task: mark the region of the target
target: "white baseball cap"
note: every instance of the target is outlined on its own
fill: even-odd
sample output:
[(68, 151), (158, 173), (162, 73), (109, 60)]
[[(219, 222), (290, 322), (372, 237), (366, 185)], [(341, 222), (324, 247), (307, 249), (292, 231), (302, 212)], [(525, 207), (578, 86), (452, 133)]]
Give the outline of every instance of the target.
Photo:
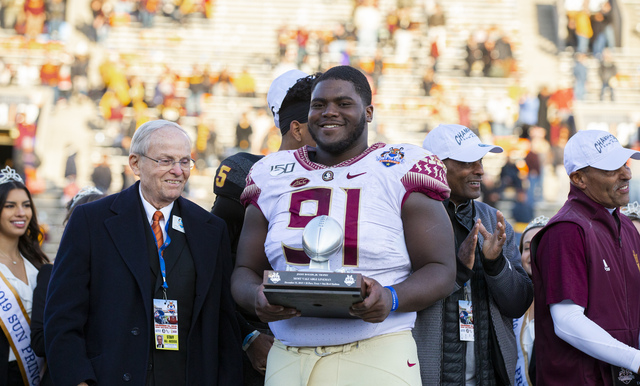
[(267, 95), (267, 103), (274, 117), (275, 126), (280, 130), (279, 115), (280, 108), (290, 88), (296, 84), (298, 80), (309, 76), (305, 72), (294, 69), (286, 72), (278, 77), (272, 82)]
[(583, 130), (578, 132), (570, 138), (566, 144), (564, 151), (564, 165), (568, 175), (574, 172), (585, 167), (590, 166), (594, 168), (607, 171), (616, 170), (623, 166), (629, 158), (640, 159), (640, 152), (634, 150), (623, 148), (615, 136), (606, 131), (598, 130)]
[(428, 133), (423, 143), (423, 148), (430, 151), (442, 160), (447, 159), (451, 159), (462, 162), (474, 162), (479, 160), (485, 156), (488, 152), (497, 153), (504, 152), (500, 146), (484, 144), (480, 142), (480, 139), (468, 128), (464, 126), (456, 124), (441, 124)]

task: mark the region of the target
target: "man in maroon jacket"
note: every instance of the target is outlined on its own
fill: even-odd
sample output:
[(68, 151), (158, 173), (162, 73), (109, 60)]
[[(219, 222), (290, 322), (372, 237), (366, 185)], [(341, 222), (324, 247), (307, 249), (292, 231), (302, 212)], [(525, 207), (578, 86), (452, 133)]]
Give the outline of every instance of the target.
[(570, 193), (567, 202), (535, 238), (532, 244), (532, 257), (535, 294), (536, 374), (537, 384), (550, 385), (611, 385), (640, 378), (637, 374), (640, 366), (639, 334), (640, 324), (640, 264), (638, 257), (640, 250), (640, 237), (629, 219), (619, 213), (619, 207), (628, 204), (631, 173), (626, 164), (629, 158), (640, 159), (640, 152), (623, 148), (614, 136), (605, 131), (590, 130), (579, 132), (568, 141), (564, 154), (564, 164), (571, 181)]

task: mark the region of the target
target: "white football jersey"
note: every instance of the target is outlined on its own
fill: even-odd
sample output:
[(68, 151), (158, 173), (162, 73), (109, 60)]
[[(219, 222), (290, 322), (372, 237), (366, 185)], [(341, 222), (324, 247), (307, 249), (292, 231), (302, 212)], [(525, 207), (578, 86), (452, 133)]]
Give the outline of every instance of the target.
[[(426, 150), (413, 145), (388, 145), (377, 143), (355, 158), (330, 167), (312, 162), (308, 152), (314, 149), (305, 147), (294, 151), (282, 151), (269, 155), (255, 164), (247, 178), (247, 185), (242, 196), (244, 205), (253, 204), (259, 208), (269, 223), (265, 251), (273, 270), (286, 270), (288, 264), (302, 270), (310, 263), (302, 247), (303, 228), (316, 216), (328, 215), (340, 224), (344, 232), (344, 244), (341, 252), (333, 256), (329, 262), (331, 271), (344, 267), (376, 280), (383, 286), (398, 284), (411, 274), (411, 262), (406, 248), (401, 213), (402, 204), (411, 192), (420, 192), (440, 201), (448, 197), (450, 191), (446, 181), (445, 167), (439, 159)], [(392, 312), (384, 322), (375, 324), (356, 319), (337, 319), (302, 317), (270, 323), (271, 328), (277, 338), (288, 346), (320, 346), (344, 344), (388, 333), (411, 329), (415, 320), (415, 313)]]

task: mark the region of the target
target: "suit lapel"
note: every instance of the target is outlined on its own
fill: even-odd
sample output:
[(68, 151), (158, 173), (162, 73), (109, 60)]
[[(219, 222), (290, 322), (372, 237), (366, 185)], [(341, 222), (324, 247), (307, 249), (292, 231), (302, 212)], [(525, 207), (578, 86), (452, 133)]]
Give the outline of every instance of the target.
[[(140, 208), (140, 202), (138, 190), (139, 182), (121, 193), (112, 204), (111, 209), (116, 215), (106, 220), (105, 221), (105, 226), (117, 250), (135, 278), (140, 290), (143, 300), (146, 312), (149, 313), (152, 307), (148, 289), (148, 284), (150, 280), (150, 274), (147, 245), (144, 228), (145, 222), (142, 216)], [(117, 278), (114, 278), (114, 284), (117, 284)]]
[(216, 266), (217, 253), (221, 239), (222, 229), (208, 222), (208, 213), (187, 209), (191, 205), (196, 205), (190, 203), (186, 200), (179, 198), (186, 238), (188, 244), (191, 252), (196, 272), (196, 298), (194, 303), (193, 318), (192, 320), (195, 321), (202, 307), (209, 289), (212, 284)]
[(183, 251), (186, 244), (185, 238), (181, 235), (179, 231), (173, 228), (173, 220), (174, 216), (182, 217), (181, 211), (178, 202), (176, 202), (168, 221), (167, 233), (171, 236), (171, 245), (165, 250), (166, 270), (168, 276), (182, 256)]

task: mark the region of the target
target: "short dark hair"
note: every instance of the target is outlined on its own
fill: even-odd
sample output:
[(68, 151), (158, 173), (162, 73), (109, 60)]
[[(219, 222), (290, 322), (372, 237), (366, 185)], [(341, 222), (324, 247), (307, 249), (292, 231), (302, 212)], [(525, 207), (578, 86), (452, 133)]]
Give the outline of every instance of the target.
[(298, 79), (296, 83), (288, 90), (283, 100), (278, 113), (280, 129), (282, 136), (286, 135), (289, 131), (291, 122), (296, 121), (302, 124), (307, 123), (311, 97), (311, 93), (315, 78), (321, 74), (317, 74)]
[(288, 91), (286, 95), (281, 104), (280, 111), (284, 110), (289, 106), (298, 102), (305, 102), (309, 103), (311, 98), (311, 94), (315, 79), (321, 75), (319, 71), (318, 73), (299, 79)]
[(365, 105), (367, 106), (371, 105), (372, 99), (372, 91), (366, 76), (359, 70), (350, 66), (337, 66), (328, 70), (323, 74), (321, 76), (317, 77), (314, 83), (312, 91), (317, 85), (319, 83), (325, 80), (334, 79), (347, 81), (352, 83), (356, 92), (360, 97)]

